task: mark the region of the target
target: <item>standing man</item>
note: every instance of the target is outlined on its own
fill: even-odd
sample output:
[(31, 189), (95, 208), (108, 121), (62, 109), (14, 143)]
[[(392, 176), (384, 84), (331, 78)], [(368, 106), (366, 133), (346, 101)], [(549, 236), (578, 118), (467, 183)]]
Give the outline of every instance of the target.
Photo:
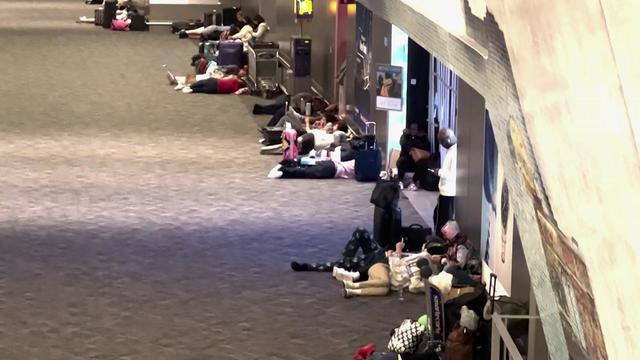
[(455, 211), (454, 204), (456, 193), (457, 146), (457, 139), (453, 130), (446, 128), (441, 128), (438, 134), (438, 140), (441, 146), (448, 150), (440, 169), (431, 169), (430, 171), (439, 176), (439, 194), (437, 206), (435, 207), (433, 217), (435, 230), (437, 235), (442, 236), (441, 229), (447, 222), (455, 218)]

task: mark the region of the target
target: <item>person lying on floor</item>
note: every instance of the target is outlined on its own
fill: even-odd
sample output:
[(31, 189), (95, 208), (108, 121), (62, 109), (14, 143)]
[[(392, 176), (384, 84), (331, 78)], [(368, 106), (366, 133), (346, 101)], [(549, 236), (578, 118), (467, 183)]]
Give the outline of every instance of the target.
[(312, 150), (320, 151), (329, 149), (333, 146), (339, 146), (346, 141), (349, 128), (345, 120), (343, 120), (332, 114), (324, 114), (321, 119), (314, 123), (315, 126), (311, 125), (309, 117), (305, 117), (305, 129), (306, 133), (298, 138), (300, 154), (307, 154)]
[(274, 179), (278, 178), (291, 179), (295, 178), (300, 179), (351, 179), (355, 178), (355, 160), (342, 161), (341, 156), (341, 148), (339, 147), (330, 153), (330, 160), (315, 161), (313, 165), (301, 167), (299, 166), (284, 166), (279, 164), (269, 172), (268, 177)]
[(242, 11), (238, 11), (236, 14), (236, 19), (233, 25), (229, 26), (212, 25), (205, 27), (201, 27), (190, 30), (181, 30), (178, 34), (179, 38), (199, 38), (203, 40), (212, 40), (216, 41), (223, 40), (227, 40), (229, 36), (237, 34), (241, 28), (249, 24)]
[[(362, 270), (366, 273), (367, 269), (377, 262), (385, 259), (385, 250), (378, 245), (371, 237), (368, 231), (362, 228), (357, 228), (352, 234), (351, 239), (346, 243), (339, 260), (320, 263), (302, 263), (294, 261), (290, 264), (293, 271), (333, 272), (333, 277), (339, 280), (348, 280), (355, 281), (359, 279), (361, 275), (358, 271)], [(362, 274), (363, 278), (366, 275)]]
[[(343, 297), (348, 298), (354, 296), (386, 296), (390, 290), (390, 271), (387, 257), (394, 255), (392, 251), (386, 251), (376, 243), (365, 229), (357, 228), (353, 233), (351, 238), (344, 247), (341, 259), (336, 261), (320, 263), (307, 263), (291, 262), (291, 268), (295, 271), (301, 271), (332, 272), (332, 276), (342, 283), (341, 289)], [(399, 242), (396, 246), (396, 254), (401, 253), (404, 244)]]
[(230, 75), (222, 78), (213, 78), (213, 77), (206, 79), (197, 81), (189, 86), (185, 86), (182, 90), (183, 93), (195, 93), (218, 94), (224, 94), (247, 95), (251, 93), (250, 89), (244, 79), (234, 75)]
[(174, 85), (174, 91), (182, 90), (183, 88), (191, 85), (197, 81), (204, 80), (210, 78), (223, 78), (227, 76), (235, 75), (242, 79), (247, 76), (247, 66), (241, 68), (236, 65), (218, 65), (214, 62), (211, 62), (204, 74), (198, 74), (192, 73), (185, 76), (176, 76), (168, 70), (167, 75), (170, 85)]
[(286, 107), (287, 101), (284, 97), (273, 104), (263, 106), (259, 105), (255, 105), (253, 110), (254, 114), (268, 113), (273, 115), (266, 127), (284, 127), (287, 122), (291, 123), (293, 129), (297, 131), (299, 134), (304, 133), (305, 125), (305, 110), (301, 103), (311, 102), (311, 118), (320, 118), (323, 112), (337, 113), (337, 106), (329, 104), (326, 100), (308, 93), (299, 93), (292, 97), (289, 102), (289, 108)]
[[(297, 131), (299, 135), (307, 132), (307, 120), (309, 124), (308, 128), (323, 129), (327, 122), (326, 118), (322, 119), (327, 115), (336, 115), (333, 111), (336, 108), (332, 105), (326, 105), (325, 101), (319, 98), (315, 97), (311, 100), (312, 104), (312, 115), (309, 117), (302, 115), (305, 111), (299, 112), (299, 107), (292, 106), (285, 112), (284, 108), (273, 116), (272, 120), (267, 125), (267, 127), (285, 128), (286, 123), (290, 123), (293, 129)], [(324, 109), (319, 111), (313, 111), (320, 108)], [(279, 119), (274, 123), (272, 121), (276, 119)]]

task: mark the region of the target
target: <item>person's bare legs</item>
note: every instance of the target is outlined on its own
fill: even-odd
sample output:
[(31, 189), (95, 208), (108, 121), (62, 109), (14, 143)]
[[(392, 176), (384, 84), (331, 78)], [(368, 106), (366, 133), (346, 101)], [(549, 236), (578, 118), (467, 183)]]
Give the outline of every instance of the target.
[(187, 35), (189, 35), (189, 37), (193, 37), (200, 36), (203, 32), (205, 29), (205, 27), (202, 27), (191, 30), (186, 30)]
[(384, 296), (388, 294), (390, 287), (389, 266), (383, 263), (376, 263), (368, 270), (369, 280), (361, 282), (343, 281), (344, 290), (344, 297), (357, 296)]

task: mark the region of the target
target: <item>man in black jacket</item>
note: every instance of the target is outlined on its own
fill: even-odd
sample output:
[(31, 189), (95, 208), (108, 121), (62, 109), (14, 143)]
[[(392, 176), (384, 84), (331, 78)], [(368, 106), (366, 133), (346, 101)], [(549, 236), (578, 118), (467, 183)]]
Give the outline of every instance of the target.
[[(401, 152), (396, 164), (400, 181), (403, 181), (406, 173), (412, 172), (416, 173), (416, 162), (411, 153), (415, 149), (422, 150), (426, 152), (430, 151), (430, 144), (427, 135), (424, 130), (424, 125), (417, 123), (411, 123), (408, 128), (404, 130), (403, 134), (400, 139)], [(415, 185), (411, 183), (410, 187)], [(415, 175), (414, 177), (414, 183), (415, 181)]]

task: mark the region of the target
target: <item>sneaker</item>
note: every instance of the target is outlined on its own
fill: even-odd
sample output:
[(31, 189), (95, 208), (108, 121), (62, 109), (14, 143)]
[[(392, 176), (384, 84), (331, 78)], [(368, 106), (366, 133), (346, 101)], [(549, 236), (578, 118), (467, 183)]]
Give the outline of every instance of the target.
[(263, 144), (265, 141), (265, 139), (263, 138), (261, 138), (257, 141), (261, 144)]
[(268, 178), (272, 178), (273, 179), (282, 177), (283, 174), (281, 170), (280, 172), (281, 167), (282, 166), (278, 164), (271, 170), (267, 176)]
[(175, 86), (174, 89), (176, 91), (180, 91), (184, 88), (186, 87), (182, 84), (179, 84)]
[(194, 91), (189, 87), (184, 87), (182, 90), (183, 93), (191, 93)]
[(177, 85), (178, 83), (174, 75), (169, 71), (167, 71), (167, 78), (171, 86), (172, 85)]
[(353, 297), (346, 287), (344, 283), (342, 283), (341, 292), (342, 297), (346, 299)]
[(282, 147), (282, 145), (280, 144), (276, 144), (272, 145), (263, 146), (261, 149), (262, 150), (274, 150)]
[(178, 34), (178, 37), (181, 39), (188, 38), (189, 36), (186, 31), (187, 30), (180, 30)]
[(346, 270), (339, 268), (336, 270), (336, 274), (335, 278), (341, 281), (354, 281), (358, 279), (359, 277), (359, 273), (357, 272), (350, 272)]
[(342, 282), (345, 288), (349, 289), (353, 289), (358, 288), (354, 285), (353, 281), (349, 280), (343, 280)]

